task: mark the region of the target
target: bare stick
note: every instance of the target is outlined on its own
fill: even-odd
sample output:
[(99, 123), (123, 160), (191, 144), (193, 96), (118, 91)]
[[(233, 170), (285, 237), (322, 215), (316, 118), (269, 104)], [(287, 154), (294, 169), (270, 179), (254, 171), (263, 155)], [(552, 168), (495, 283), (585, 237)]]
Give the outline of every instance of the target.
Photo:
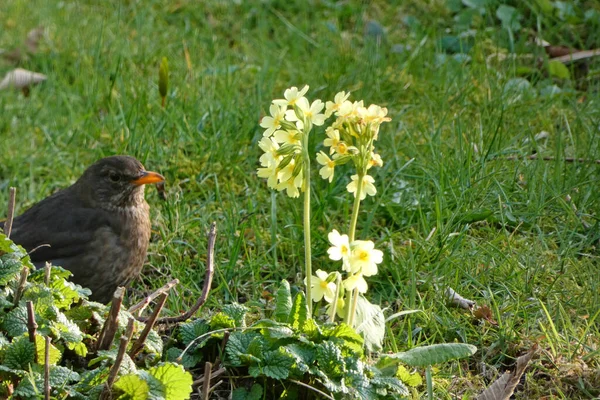
[(204, 376), (204, 382), (203, 382), (201, 398), (203, 400), (209, 400), (209, 390), (211, 385), (210, 384), (211, 379), (212, 365), (209, 361), (205, 363)]
[[(221, 375), (227, 371), (226, 368), (223, 367), (214, 372), (211, 372), (210, 378), (211, 380), (216, 378)], [(193, 382), (193, 386), (197, 386), (204, 383), (206, 379), (206, 375), (205, 375), (200, 378), (196, 380)]]
[(114, 293), (109, 314), (103, 326), (98, 339), (96, 350), (108, 350), (114, 338), (118, 325), (118, 317), (125, 291), (124, 287), (118, 287)]
[(23, 293), (27, 282), (27, 278), (29, 274), (29, 269), (26, 265), (21, 271), (20, 279), (18, 287), (14, 297), (14, 302), (13, 302), (15, 306), (18, 305), (18, 304)]
[(123, 335), (121, 336), (120, 341), (118, 352), (114, 363), (110, 370), (108, 379), (106, 384), (101, 394), (100, 399), (109, 399), (111, 394), (112, 387), (116, 379), (125, 354), (126, 352), (127, 346), (132, 336), (134, 328), (134, 318), (129, 318), (127, 327)]
[(16, 193), (16, 188), (10, 186), (9, 193), (8, 208), (7, 215), (7, 219), (4, 225), (4, 232), (8, 239), (10, 238), (14, 216), (15, 205)]
[(169, 282), (154, 292), (143, 299), (143, 300), (131, 307), (130, 307), (128, 311), (133, 314), (135, 312), (139, 310), (141, 312), (156, 298), (162, 294), (169, 292), (171, 288), (175, 286), (179, 283), (179, 279), (174, 279)]
[[(36, 330), (38, 326), (35, 320), (35, 315), (32, 301), (26, 301), (27, 309), (27, 327), (28, 331), (29, 341), (35, 345), (35, 340)], [(39, 364), (39, 360), (37, 358), (37, 350), (34, 355), (35, 357), (35, 362)]]
[(134, 358), (137, 353), (142, 349), (144, 344), (160, 313), (165, 303), (169, 293), (162, 293), (159, 298), (157, 305), (151, 316), (148, 320), (138, 339), (134, 343), (129, 353), (130, 357)]
[(44, 281), (46, 286), (49, 286), (50, 282), (51, 270), (52, 267), (51, 263), (47, 262), (45, 263), (44, 272)]
[(212, 283), (214, 272), (214, 250), (217, 231), (216, 226), (216, 222), (212, 222), (208, 236), (208, 248), (205, 279), (201, 295), (195, 304), (185, 313), (176, 317), (166, 317), (158, 319), (156, 323), (163, 324), (174, 323), (184, 321), (188, 319), (197, 312), (198, 309), (206, 302)]
[(50, 341), (50, 337), (46, 335), (45, 340), (45, 345), (44, 368), (44, 398), (45, 400), (49, 400), (50, 399), (50, 395), (49, 372), (49, 357)]

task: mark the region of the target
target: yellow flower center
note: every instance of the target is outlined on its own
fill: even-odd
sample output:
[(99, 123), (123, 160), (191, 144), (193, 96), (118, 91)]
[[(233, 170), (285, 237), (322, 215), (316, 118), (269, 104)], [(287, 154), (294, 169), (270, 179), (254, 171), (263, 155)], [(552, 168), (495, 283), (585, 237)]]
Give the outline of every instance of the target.
[(363, 250), (359, 254), (359, 259), (362, 261), (367, 261), (369, 258), (369, 254), (368, 252)]
[(320, 286), (322, 289), (326, 289), (328, 284), (327, 281), (324, 280), (320, 282)]
[(335, 162), (332, 160), (331, 160), (327, 162), (327, 165), (328, 167), (333, 169), (335, 166)]
[(346, 144), (342, 142), (338, 142), (336, 146), (336, 151), (340, 154), (346, 154), (348, 150), (348, 148)]

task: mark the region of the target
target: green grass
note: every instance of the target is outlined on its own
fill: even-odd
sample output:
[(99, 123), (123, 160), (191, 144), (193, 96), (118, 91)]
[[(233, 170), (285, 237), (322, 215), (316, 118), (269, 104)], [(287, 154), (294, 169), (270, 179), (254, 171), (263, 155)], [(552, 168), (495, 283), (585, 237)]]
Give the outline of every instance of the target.
[[(0, 204), (6, 204), (9, 185), (18, 187), (18, 212), (75, 180), (87, 165), (106, 155), (127, 153), (168, 177), (165, 202), (151, 188), (146, 195), (152, 208), (154, 232), (148, 265), (134, 286), (136, 298), (175, 277), (182, 281), (167, 305), (172, 315), (191, 306), (201, 291), (206, 253), (206, 233), (211, 220), (218, 223), (215, 282), (205, 313), (229, 301), (265, 302), (263, 292), (284, 278), (300, 289), (303, 260), (301, 202), (276, 195), (277, 224), (272, 233), (270, 191), (256, 176), (260, 119), (273, 98), (281, 98), (286, 87), (310, 84), (309, 97), (329, 100), (339, 90), (351, 90), (352, 98), (387, 106), (393, 121), (383, 127), (377, 147), (385, 163), (376, 175), (379, 195), (364, 202), (359, 219), (358, 238), (372, 238), (386, 254), (380, 273), (369, 281), (371, 300), (389, 307), (388, 314), (405, 309), (424, 310), (390, 322), (385, 350), (399, 351), (416, 345), (459, 341), (476, 345), (480, 350), (469, 360), (440, 366), (436, 373), (436, 398), (475, 394), (535, 343), (541, 347), (516, 398), (594, 398), (600, 386), (600, 316), (598, 164), (563, 162), (565, 156), (599, 160), (598, 62), (592, 62), (587, 76), (576, 82), (551, 80), (543, 64), (528, 75), (531, 87), (520, 91), (510, 87), (522, 64), (536, 64), (524, 58), (493, 62), (489, 56), (514, 48), (543, 58), (543, 49), (533, 49), (524, 30), (512, 42), (489, 8), (487, 16), (475, 21), (468, 63), (444, 55), (440, 38), (456, 33), (451, 9), (440, 1), (409, 1), (397, 7), (384, 2), (218, 1), (71, 2), (4, 0), (0, 6), (0, 48), (19, 46), (29, 30), (41, 25), (48, 29), (39, 51), (20, 65), (49, 76), (27, 99), (17, 92), (0, 91)], [(346, 230), (353, 203), (344, 188), (350, 178), (341, 171), (331, 187), (315, 176), (313, 194), (313, 269), (333, 270), (328, 260), (326, 234), (333, 228)], [(530, 13), (521, 23), (525, 28), (543, 27), (545, 39), (561, 45), (598, 48), (598, 24), (566, 23), (558, 17), (535, 17)], [(468, 312), (449, 306), (443, 294), (447, 286), (491, 309), (497, 325), (474, 320)], [(166, 109), (161, 109), (157, 83), (160, 58), (169, 58), (170, 84)], [(543, 88), (556, 84), (564, 93), (544, 97)], [(554, 160), (526, 160), (533, 150)], [(319, 130), (311, 137), (316, 147), (324, 136)], [(533, 139), (541, 130), (550, 133), (546, 140)], [(393, 51), (398, 44), (410, 46), (411, 51)], [(184, 47), (189, 50), (191, 70), (184, 57)], [(0, 62), (1, 74), (13, 66)]]

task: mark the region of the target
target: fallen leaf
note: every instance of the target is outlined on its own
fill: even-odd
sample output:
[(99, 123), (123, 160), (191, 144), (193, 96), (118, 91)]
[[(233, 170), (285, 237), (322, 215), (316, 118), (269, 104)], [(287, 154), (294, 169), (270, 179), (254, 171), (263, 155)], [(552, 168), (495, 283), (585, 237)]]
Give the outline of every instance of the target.
[(537, 351), (537, 345), (534, 345), (527, 353), (517, 358), (517, 365), (514, 372), (506, 372), (501, 376), (476, 398), (476, 400), (506, 400), (510, 399), (528, 364)]
[(452, 289), (449, 286), (446, 290), (446, 297), (450, 300), (451, 304), (461, 308), (470, 310), (474, 307), (476, 303), (474, 301), (466, 299)]
[(489, 306), (485, 305), (482, 305), (473, 311), (473, 315), (477, 321), (478, 320), (483, 319), (487, 321), (491, 324), (493, 325), (497, 325), (497, 322), (493, 319), (492, 312), (492, 311)]

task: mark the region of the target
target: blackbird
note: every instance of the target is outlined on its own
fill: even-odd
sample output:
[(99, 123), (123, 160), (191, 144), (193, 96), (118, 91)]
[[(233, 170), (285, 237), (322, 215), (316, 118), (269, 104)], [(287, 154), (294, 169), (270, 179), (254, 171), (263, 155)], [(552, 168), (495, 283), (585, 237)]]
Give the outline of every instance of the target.
[[(151, 231), (148, 205), (144, 197), (144, 184), (164, 182), (164, 177), (158, 173), (146, 171), (139, 161), (129, 156), (114, 156), (101, 159), (88, 168), (74, 184), (44, 199), (13, 220), (11, 239), (29, 251), (36, 249), (30, 255), (32, 261), (38, 269), (48, 262), (72, 271), (74, 282), (92, 290), (91, 300), (108, 303), (117, 287), (126, 285), (139, 275), (145, 260)], [(1, 222), (0, 228), (5, 228)]]

